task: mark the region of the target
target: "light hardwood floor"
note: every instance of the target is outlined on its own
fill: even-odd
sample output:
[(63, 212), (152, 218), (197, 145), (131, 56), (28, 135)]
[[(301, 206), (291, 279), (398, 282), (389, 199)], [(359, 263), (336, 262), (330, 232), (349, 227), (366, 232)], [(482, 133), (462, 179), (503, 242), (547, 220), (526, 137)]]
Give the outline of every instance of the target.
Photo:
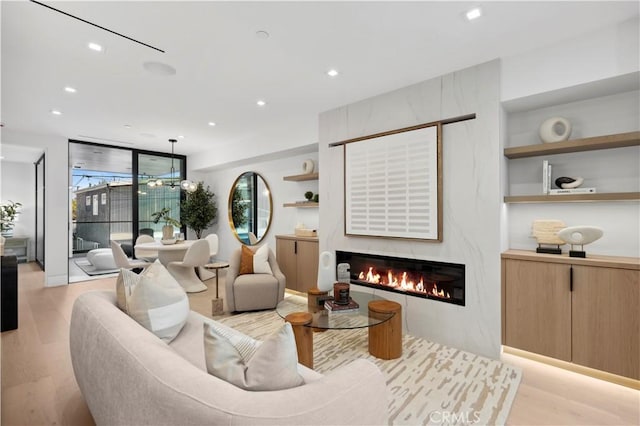
[[(2, 426), (17, 425), (94, 425), (74, 378), (68, 348), (68, 332), (72, 303), (81, 292), (99, 289), (113, 289), (115, 278), (110, 278), (52, 288), (43, 288), (43, 274), (35, 264), (20, 264), (19, 269), (19, 329), (1, 334), (1, 422)], [(519, 366), (523, 369), (523, 378), (508, 420), (509, 425), (569, 425), (640, 424), (640, 392), (508, 354), (503, 354), (503, 361)], [(208, 281), (209, 291), (190, 296), (191, 308), (210, 317), (210, 301), (215, 293), (215, 279)], [(221, 276), (219, 289), (223, 292), (223, 276)]]

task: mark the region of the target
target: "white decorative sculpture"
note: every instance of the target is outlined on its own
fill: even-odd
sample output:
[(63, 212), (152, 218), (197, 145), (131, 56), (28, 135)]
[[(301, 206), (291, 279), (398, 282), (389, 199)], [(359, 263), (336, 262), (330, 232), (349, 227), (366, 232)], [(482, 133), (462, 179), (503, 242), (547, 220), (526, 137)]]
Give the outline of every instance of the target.
[[(583, 249), (583, 245), (591, 243), (599, 239), (603, 236), (603, 231), (601, 228), (592, 226), (574, 226), (565, 228), (558, 232), (558, 237), (567, 243), (571, 245), (570, 257), (586, 257), (586, 254)], [(580, 245), (580, 250), (574, 250), (573, 245)]]
[(542, 141), (546, 143), (550, 143), (564, 141), (568, 139), (571, 133), (572, 128), (571, 124), (567, 119), (560, 117), (553, 117), (544, 121), (539, 128), (539, 135)]
[[(560, 220), (534, 220), (532, 224), (532, 237), (536, 238), (538, 245), (536, 252), (540, 253), (557, 254), (561, 254), (561, 250), (559, 246), (566, 243), (556, 235), (562, 229), (566, 228), (566, 224)], [(557, 247), (545, 247), (542, 245), (554, 245)]]

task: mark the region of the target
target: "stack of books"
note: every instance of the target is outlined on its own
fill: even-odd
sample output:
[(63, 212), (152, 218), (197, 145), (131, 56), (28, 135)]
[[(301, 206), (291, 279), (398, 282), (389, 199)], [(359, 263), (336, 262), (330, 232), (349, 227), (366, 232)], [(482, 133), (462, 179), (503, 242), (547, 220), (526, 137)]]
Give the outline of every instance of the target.
[(334, 302), (336, 301), (330, 300), (326, 300), (324, 306), (326, 310), (327, 310), (329, 314), (342, 313), (351, 313), (359, 311), (359, 304), (355, 301), (349, 297), (349, 304), (338, 304)]

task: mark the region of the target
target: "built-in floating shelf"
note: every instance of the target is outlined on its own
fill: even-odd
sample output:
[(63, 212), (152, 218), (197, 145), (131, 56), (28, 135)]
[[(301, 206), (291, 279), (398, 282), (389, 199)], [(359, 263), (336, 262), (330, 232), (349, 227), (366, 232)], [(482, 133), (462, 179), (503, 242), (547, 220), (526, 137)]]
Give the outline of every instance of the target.
[(310, 173), (297, 175), (285, 176), (284, 175), (283, 180), (288, 181), (301, 181), (318, 180), (319, 176), (319, 172), (314, 172), (316, 173)]
[(626, 192), (622, 193), (602, 193), (580, 194), (545, 195), (506, 196), (504, 198), (504, 203), (551, 203), (574, 202), (587, 202), (610, 201), (631, 201), (640, 200), (640, 192)]
[(640, 131), (616, 134), (572, 140), (560, 142), (539, 144), (508, 148), (504, 148), (504, 156), (510, 159), (522, 158), (567, 153), (578, 152), (625, 147), (640, 145)]
[(283, 207), (288, 207), (307, 208), (317, 208), (319, 205), (319, 203), (313, 202), (296, 202), (292, 203), (287, 203), (283, 204)]

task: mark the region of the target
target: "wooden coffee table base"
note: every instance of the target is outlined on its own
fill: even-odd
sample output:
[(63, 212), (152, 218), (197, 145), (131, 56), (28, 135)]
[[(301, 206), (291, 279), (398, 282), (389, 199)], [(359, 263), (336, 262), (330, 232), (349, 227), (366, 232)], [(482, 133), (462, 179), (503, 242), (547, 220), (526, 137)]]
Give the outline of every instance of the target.
[(386, 321), (377, 325), (368, 328), (369, 338), (369, 350), (370, 354), (378, 358), (388, 360), (398, 358), (402, 355), (402, 323), (401, 304), (387, 300), (375, 300), (369, 302), (368, 306), (369, 312), (369, 316), (376, 317), (376, 315), (384, 317), (390, 313), (394, 313), (393, 317)]
[(313, 332), (311, 327), (305, 326), (312, 322), (312, 315), (307, 312), (296, 312), (288, 315), (284, 318), (287, 322), (291, 323), (295, 338), (298, 356), (298, 361), (309, 368), (313, 369)]

